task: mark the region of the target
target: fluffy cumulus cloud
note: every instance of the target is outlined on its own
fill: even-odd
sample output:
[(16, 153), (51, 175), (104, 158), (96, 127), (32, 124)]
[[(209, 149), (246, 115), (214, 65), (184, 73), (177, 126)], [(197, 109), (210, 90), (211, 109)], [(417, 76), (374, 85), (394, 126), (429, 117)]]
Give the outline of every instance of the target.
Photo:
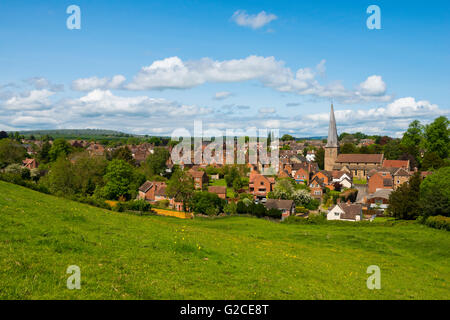
[(377, 75), (374, 75), (369, 77), (363, 82), (359, 85), (360, 92), (364, 95), (371, 96), (381, 96), (385, 94), (386, 92), (386, 85), (382, 79), (382, 77)]
[(14, 95), (5, 101), (2, 106), (4, 109), (14, 111), (44, 109), (50, 108), (51, 103), (49, 98), (56, 93), (45, 89), (41, 90), (32, 90), (28, 92), (23, 93)]
[(253, 29), (258, 29), (268, 24), (272, 21), (277, 19), (277, 16), (273, 14), (268, 14), (264, 11), (262, 11), (257, 14), (249, 14), (244, 10), (238, 10), (234, 12), (231, 18), (236, 24), (240, 26), (249, 27)]
[(122, 85), (126, 80), (125, 76), (120, 75), (116, 75), (111, 78), (100, 78), (96, 77), (84, 78), (78, 79), (73, 81), (71, 87), (73, 90), (80, 91), (88, 91), (96, 89), (120, 89)]
[[(72, 89), (80, 91), (88, 91), (96, 89), (121, 89), (134, 91), (145, 90), (186, 89), (195, 87), (207, 83), (231, 83), (249, 81), (258, 81), (264, 86), (282, 92), (304, 95), (322, 98), (333, 98), (345, 103), (386, 102), (392, 100), (392, 96), (387, 94), (387, 87), (381, 76), (375, 75), (369, 76), (352, 90), (346, 89), (338, 80), (324, 85), (320, 83), (317, 78), (326, 72), (326, 61), (322, 60), (315, 68), (300, 68), (295, 71), (285, 66), (284, 61), (276, 60), (273, 56), (265, 57), (252, 55), (242, 59), (234, 59), (219, 61), (208, 58), (204, 58), (197, 60), (184, 61), (177, 56), (155, 61), (150, 65), (143, 67), (128, 84), (121, 74), (111, 78), (102, 78), (94, 77), (75, 80), (72, 84)], [(227, 92), (220, 92), (216, 94), (215, 99), (222, 99), (231, 95)]]

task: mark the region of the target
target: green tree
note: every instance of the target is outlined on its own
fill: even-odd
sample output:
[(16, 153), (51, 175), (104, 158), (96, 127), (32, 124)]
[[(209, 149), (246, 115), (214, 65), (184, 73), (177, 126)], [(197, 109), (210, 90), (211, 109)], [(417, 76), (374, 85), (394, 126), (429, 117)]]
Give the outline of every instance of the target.
[(73, 165), (69, 160), (64, 157), (60, 157), (53, 162), (47, 175), (42, 179), (42, 183), (46, 186), (51, 193), (56, 195), (65, 197), (74, 195), (78, 191), (76, 187), (75, 176)]
[(421, 178), (419, 173), (415, 173), (410, 179), (409, 182), (403, 184), (390, 194), (389, 201), (388, 213), (395, 218), (409, 220), (415, 219), (421, 214), (420, 205), (420, 198), (419, 200), (420, 190)]
[(91, 157), (86, 153), (82, 153), (76, 160), (74, 166), (74, 172), (76, 172), (75, 179), (75, 183), (80, 193), (85, 196), (93, 195), (96, 188), (102, 188), (104, 185), (103, 175), (104, 177), (108, 163), (103, 157)]
[(125, 147), (121, 147), (114, 150), (111, 155), (112, 159), (124, 160), (125, 161), (134, 166), (136, 163), (131, 151), (127, 146), (123, 146)]
[(441, 159), (437, 153), (438, 152), (426, 152), (422, 160), (421, 170), (427, 170), (438, 169), (443, 166), (445, 165), (445, 161)]
[(50, 162), (50, 157), (49, 153), (51, 148), (51, 144), (47, 141), (45, 141), (42, 146), (40, 150), (37, 155), (37, 158), (39, 162), (45, 164)]
[(390, 160), (398, 160), (400, 157), (405, 151), (399, 139), (393, 139), (386, 143), (384, 147), (384, 158)]
[(420, 186), (420, 200), (422, 207), (423, 216), (431, 216), (440, 215), (450, 217), (450, 167), (445, 167), (438, 170), (431, 175), (426, 177)]
[[(225, 200), (220, 198), (217, 194), (204, 191), (200, 192), (195, 192), (189, 203), (190, 208), (196, 213), (208, 214), (209, 215), (216, 213), (216, 214), (222, 212), (226, 202)], [(208, 210), (212, 208), (215, 210)]]
[(146, 161), (147, 166), (149, 170), (149, 174), (152, 175), (163, 175), (165, 172), (166, 167), (166, 163), (170, 156), (170, 155), (169, 151), (165, 148), (161, 147), (157, 147), (156, 149), (155, 147), (153, 154), (149, 155)]
[(442, 116), (437, 118), (430, 124), (425, 127), (425, 140), (426, 138), (425, 146), (429, 152), (436, 152), (442, 160), (449, 157), (450, 151), (450, 138), (449, 121), (446, 116)]
[(239, 171), (236, 166), (231, 166), (233, 167), (229, 167), (228, 171), (224, 176), (226, 183), (228, 187), (233, 187), (233, 184), (236, 179), (240, 179), (240, 175)]
[(22, 160), (26, 158), (27, 153), (25, 148), (20, 144), (14, 140), (6, 139), (0, 139), (0, 168), (4, 168), (10, 164), (17, 163), (21, 163)]
[(317, 163), (320, 169), (323, 170), (324, 168), (324, 162), (325, 152), (324, 148), (319, 148), (316, 153), (315, 160)]
[(179, 169), (174, 171), (172, 175), (167, 184), (166, 192), (167, 196), (174, 199), (178, 202), (183, 202), (183, 210), (186, 211), (187, 209), (187, 205), (192, 197), (194, 193), (194, 182), (192, 176), (185, 171)]
[(106, 169), (106, 173), (104, 177), (106, 183), (103, 189), (103, 196), (108, 199), (115, 200), (124, 197), (125, 199), (129, 199), (132, 193), (131, 190), (134, 180), (134, 175), (133, 168), (130, 164), (123, 160), (113, 159), (109, 164)]
[(349, 154), (356, 153), (356, 148), (354, 144), (352, 143), (343, 143), (345, 144), (341, 147), (340, 148), (340, 153), (345, 154)]
[(415, 121), (411, 122), (407, 130), (403, 135), (400, 143), (404, 146), (406, 151), (410, 154), (418, 161), (420, 153), (420, 149), (423, 144), (424, 140), (423, 127), (418, 120), (413, 120)]
[(281, 138), (281, 141), (294, 141), (295, 139), (294, 137), (288, 134), (284, 134)]
[(48, 153), (50, 161), (56, 161), (59, 157), (64, 156), (64, 157), (68, 155), (71, 151), (71, 147), (65, 139), (61, 138), (59, 138), (54, 141)]

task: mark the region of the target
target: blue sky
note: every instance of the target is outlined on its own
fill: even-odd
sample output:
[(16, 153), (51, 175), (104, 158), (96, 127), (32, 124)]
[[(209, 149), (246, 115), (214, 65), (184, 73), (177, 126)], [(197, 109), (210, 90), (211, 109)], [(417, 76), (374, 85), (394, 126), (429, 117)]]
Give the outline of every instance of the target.
[[(143, 134), (170, 134), (174, 128), (192, 127), (194, 120), (203, 120), (204, 126), (218, 129), (279, 128), (281, 132), (302, 136), (324, 135), (327, 131), (327, 120), (330, 102), (334, 101), (339, 131), (363, 131), (368, 133), (399, 135), (414, 118), (426, 123), (440, 115), (449, 113), (450, 71), (450, 2), (444, 1), (149, 1), (1, 1), (0, 6), (0, 130), (15, 130), (62, 128), (103, 128)], [(81, 8), (81, 30), (69, 30), (66, 26), (66, 8), (73, 3)], [(366, 25), (368, 5), (377, 4), (381, 10), (381, 30), (369, 30)]]

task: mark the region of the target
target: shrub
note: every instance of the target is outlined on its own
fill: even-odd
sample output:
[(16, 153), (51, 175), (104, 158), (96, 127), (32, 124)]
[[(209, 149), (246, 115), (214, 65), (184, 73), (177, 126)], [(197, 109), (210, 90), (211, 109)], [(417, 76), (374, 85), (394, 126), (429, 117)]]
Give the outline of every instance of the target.
[(268, 217), (276, 219), (281, 219), (282, 215), (282, 212), (280, 210), (273, 208), (272, 208), (268, 210), (266, 214)]
[(237, 207), (236, 203), (232, 202), (231, 202), (224, 206), (224, 212), (229, 215), (233, 215), (237, 213)]
[(295, 212), (297, 213), (301, 213), (306, 214), (310, 211), (308, 209), (302, 206), (298, 206), (295, 208)]
[(143, 212), (147, 212), (151, 210), (151, 204), (144, 200), (133, 200), (126, 203), (126, 205), (128, 210)]
[(422, 220), (424, 224), (430, 227), (438, 229), (442, 229), (445, 230), (450, 231), (450, 217), (440, 216), (431, 216), (427, 218)]

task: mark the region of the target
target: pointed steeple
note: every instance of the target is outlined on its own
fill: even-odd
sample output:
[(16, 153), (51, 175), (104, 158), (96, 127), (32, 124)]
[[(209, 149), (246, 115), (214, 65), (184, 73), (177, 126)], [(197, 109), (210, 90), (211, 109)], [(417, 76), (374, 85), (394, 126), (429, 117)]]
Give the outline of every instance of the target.
[(334, 112), (333, 103), (331, 105), (330, 118), (328, 136), (327, 143), (325, 147), (332, 148), (337, 148), (338, 146), (338, 140), (336, 124)]

